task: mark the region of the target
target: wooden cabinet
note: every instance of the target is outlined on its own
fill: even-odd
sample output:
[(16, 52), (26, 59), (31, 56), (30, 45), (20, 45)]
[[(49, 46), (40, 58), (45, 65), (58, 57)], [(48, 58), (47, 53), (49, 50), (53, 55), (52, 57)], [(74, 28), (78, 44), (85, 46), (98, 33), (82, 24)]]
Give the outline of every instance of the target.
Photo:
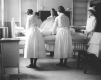
[[(0, 50), (1, 56), (1, 65), (0, 63), (1, 67), (2, 75), (1, 73), (2, 77), (2, 80), (3, 80), (3, 75), (4, 71), (2, 71), (6, 68), (13, 68), (18, 67), (18, 74), (19, 74), (19, 40), (20, 42), (19, 38), (14, 38), (16, 39), (12, 38), (2, 38), (1, 40), (0, 38), (0, 42), (1, 52)], [(18, 75), (18, 76), (19, 76), (19, 75)]]

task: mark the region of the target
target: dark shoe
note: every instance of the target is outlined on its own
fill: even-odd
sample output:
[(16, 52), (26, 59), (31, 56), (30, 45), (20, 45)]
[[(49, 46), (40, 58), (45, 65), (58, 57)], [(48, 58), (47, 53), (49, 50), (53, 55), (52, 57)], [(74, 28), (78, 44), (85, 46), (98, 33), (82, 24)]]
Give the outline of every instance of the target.
[(33, 68), (39, 68), (35, 65), (33, 65)]
[(70, 68), (67, 64), (63, 64), (63, 68), (64, 67)]
[(61, 63), (59, 63), (55, 65), (63, 67), (63, 64)]
[(35, 66), (32, 67), (35, 69), (39, 69), (39, 67)]
[(29, 68), (33, 68), (34, 65), (33, 65), (32, 66), (31, 64), (25, 67)]
[(54, 52), (52, 50), (50, 53), (51, 58), (52, 57), (54, 56)]
[(64, 68), (65, 67), (69, 66), (67, 64), (63, 64)]

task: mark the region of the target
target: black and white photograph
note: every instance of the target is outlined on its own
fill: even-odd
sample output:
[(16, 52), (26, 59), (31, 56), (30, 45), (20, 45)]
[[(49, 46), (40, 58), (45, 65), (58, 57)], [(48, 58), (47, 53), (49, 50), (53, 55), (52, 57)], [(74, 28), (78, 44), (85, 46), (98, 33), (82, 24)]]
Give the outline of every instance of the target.
[(101, 80), (101, 0), (0, 0), (0, 80)]

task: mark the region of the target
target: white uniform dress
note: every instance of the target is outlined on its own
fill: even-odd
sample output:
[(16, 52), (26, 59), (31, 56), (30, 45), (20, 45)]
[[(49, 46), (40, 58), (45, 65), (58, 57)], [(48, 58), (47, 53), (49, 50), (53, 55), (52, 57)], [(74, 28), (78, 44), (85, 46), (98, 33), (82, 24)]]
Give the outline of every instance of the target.
[[(42, 30), (40, 31), (44, 34), (43, 35), (47, 36), (50, 35), (55, 19), (55, 15), (54, 17), (50, 16), (41, 24), (40, 29)], [(47, 51), (54, 51), (54, 45), (52, 44), (46, 44), (45, 47)]]
[(96, 18), (93, 16), (91, 16), (91, 17), (87, 19), (86, 32), (89, 33), (88, 37), (90, 38), (92, 35), (95, 29), (96, 25)]
[(25, 49), (24, 58), (42, 58), (46, 57), (45, 46), (45, 44), (43, 36), (39, 30), (38, 25), (39, 27), (39, 20), (36, 16), (30, 15), (32, 16), (28, 16), (26, 24), (27, 31), (26, 29), (27, 33), (26, 34), (26, 38)]
[(66, 58), (74, 56), (73, 55), (73, 50), (72, 41), (72, 37), (70, 31), (69, 19), (65, 14), (61, 13), (58, 17), (56, 17), (54, 25), (53, 24), (54, 28), (53, 32), (54, 34), (56, 29), (56, 36), (55, 43), (54, 54), (54, 58)]
[(55, 17), (49, 16), (51, 17), (49, 17), (44, 21), (42, 23), (40, 27), (42, 33), (44, 34), (45, 32), (45, 35), (49, 35), (46, 33), (49, 33), (52, 28), (53, 25), (55, 20)]

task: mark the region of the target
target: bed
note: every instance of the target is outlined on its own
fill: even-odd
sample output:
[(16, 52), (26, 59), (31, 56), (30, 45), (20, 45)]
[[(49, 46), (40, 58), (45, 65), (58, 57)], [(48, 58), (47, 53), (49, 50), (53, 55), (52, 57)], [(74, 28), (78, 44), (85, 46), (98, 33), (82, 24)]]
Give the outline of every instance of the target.
[[(19, 49), (23, 49), (24, 50), (25, 40), (25, 29), (22, 27), (16, 25), (15, 20), (16, 19), (12, 18), (11, 23), (11, 37), (14, 38), (19, 38), (20, 39), (19, 44)], [(23, 51), (23, 52), (24, 52), (24, 51)]]
[[(17, 38), (21, 39), (20, 40), (19, 44), (21, 45), (19, 47), (23, 49), (25, 44), (25, 29), (22, 27), (18, 27), (16, 24), (14, 19), (13, 18), (11, 22), (12, 26), (12, 37)], [(83, 33), (75, 32), (75, 29), (71, 28), (72, 38), (74, 40), (86, 39), (87, 38)], [(47, 44), (53, 44), (54, 46), (55, 42), (55, 39), (56, 35), (52, 35), (54, 36), (46, 36), (44, 37), (46, 45)], [(50, 16), (50, 11), (39, 11), (39, 15), (42, 21), (45, 21), (43, 20), (47, 19), (48, 16)], [(70, 13), (72, 12), (68, 11), (65, 13), (70, 19)], [(46, 16), (46, 14), (47, 14), (47, 15)]]
[(24, 27), (17, 26), (16, 22), (15, 24), (15, 20), (16, 19), (12, 18), (11, 25), (11, 34), (12, 38), (21, 38), (22, 40), (22, 37), (25, 37), (25, 31)]
[[(84, 34), (79, 31), (82, 29), (84, 29), (84, 27), (77, 27), (71, 26), (71, 31), (73, 40), (77, 39), (75, 40), (80, 39), (86, 39), (87, 38)], [(48, 19), (46, 18), (50, 16), (50, 11), (39, 11), (39, 16), (42, 21), (45, 21), (43, 20)], [(45, 43), (50, 44), (54, 44), (55, 39), (55, 35), (51, 36), (47, 36), (43, 37), (45, 38)], [(66, 15), (68, 16), (71, 21), (71, 11), (66, 11), (65, 14)], [(56, 13), (56, 15), (57, 15), (57, 14)], [(74, 30), (76, 31), (73, 31)]]

